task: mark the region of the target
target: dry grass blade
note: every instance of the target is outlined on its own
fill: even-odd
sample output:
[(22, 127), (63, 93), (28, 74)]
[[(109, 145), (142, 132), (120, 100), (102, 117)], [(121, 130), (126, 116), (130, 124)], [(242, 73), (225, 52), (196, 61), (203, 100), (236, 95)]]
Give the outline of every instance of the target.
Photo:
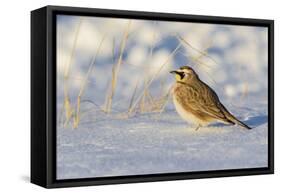
[(132, 113), (132, 107), (136, 93), (138, 86), (139, 81), (137, 82), (132, 95), (129, 106), (128, 110), (128, 114)]
[(112, 71), (111, 89), (111, 90), (108, 91), (111, 92), (107, 95), (106, 106), (106, 111), (109, 112), (111, 111), (113, 97), (114, 97), (116, 87), (117, 83), (118, 76), (120, 69), (120, 68), (123, 58), (124, 51), (126, 46), (129, 34), (130, 27), (131, 23), (129, 20), (127, 26), (123, 35), (122, 41), (120, 47), (120, 51), (117, 63), (113, 66)]
[(208, 58), (214, 62), (214, 63), (218, 64), (218, 62), (213, 58), (205, 52), (200, 50), (201, 49), (198, 49), (193, 46), (187, 41), (183, 38), (180, 36), (178, 35), (176, 36), (178, 40), (188, 46), (192, 49), (204, 56)]
[(70, 103), (70, 101), (68, 95), (65, 95), (64, 99), (64, 103), (65, 115), (66, 119), (64, 123), (64, 128), (68, 123), (69, 121), (72, 116), (74, 111)]
[[(149, 87), (148, 88), (148, 83), (149, 77), (148, 79), (149, 71), (149, 67), (148, 65), (146, 69), (145, 67), (145, 74), (146, 76), (144, 80), (144, 86), (145, 90), (143, 95), (140, 100), (140, 112), (143, 112), (145, 108), (147, 99), (149, 100), (149, 104), (150, 104), (155, 107), (156, 105), (156, 103), (150, 94)], [(149, 55), (146, 61), (146, 63), (150, 62), (153, 56), (153, 54), (156, 42), (156, 26), (157, 22), (155, 21), (153, 24), (154, 28), (152, 41), (149, 50)]]
[(64, 78), (68, 78), (69, 77), (69, 73), (71, 69), (71, 66), (73, 63), (74, 58), (75, 50), (76, 49), (78, 40), (79, 34), (81, 27), (82, 23), (82, 19), (79, 19), (74, 35), (74, 39), (73, 44), (71, 50), (71, 52), (69, 60), (67, 63), (69, 65), (65, 65), (66, 69), (65, 67)]
[(80, 120), (80, 110), (81, 98), (85, 90), (86, 84), (87, 83), (89, 78), (91, 74), (95, 63), (98, 55), (100, 51), (100, 50), (105, 38), (105, 36), (103, 36), (102, 40), (101, 40), (96, 53), (93, 57), (90, 64), (86, 75), (81, 85), (79, 93), (77, 98), (77, 102), (76, 113), (74, 119), (73, 127), (76, 128), (78, 127)]
[(65, 118), (64, 126), (66, 126), (71, 118), (74, 111), (71, 105), (70, 98), (69, 100), (68, 87), (69, 76), (70, 72), (72, 63), (73, 65), (74, 54), (77, 46), (77, 42), (81, 26), (82, 22), (82, 19), (79, 19), (74, 35), (74, 39), (69, 60), (65, 66), (64, 77), (64, 106), (65, 114), (66, 120)]
[(88, 103), (92, 105), (94, 105), (95, 108), (90, 108), (90, 109), (80, 113), (80, 118), (82, 118), (87, 115), (87, 114), (92, 112), (95, 111), (101, 111), (102, 113), (106, 113), (98, 104), (91, 100), (81, 100), (81, 104), (84, 103)]
[(165, 108), (167, 105), (171, 94), (172, 86), (171, 86), (168, 91), (164, 98), (164, 101), (161, 108), (160, 107), (159, 116), (160, 116), (165, 109)]
[(148, 82), (146, 86), (144, 87), (143, 91), (137, 99), (132, 107), (134, 110), (138, 104), (145, 94), (145, 93), (150, 86), (161, 71), (167, 64), (170, 60), (175, 54), (181, 46), (181, 43), (178, 44), (178, 45), (168, 57), (167, 57), (166, 61), (162, 64), (158, 70), (152, 77)]

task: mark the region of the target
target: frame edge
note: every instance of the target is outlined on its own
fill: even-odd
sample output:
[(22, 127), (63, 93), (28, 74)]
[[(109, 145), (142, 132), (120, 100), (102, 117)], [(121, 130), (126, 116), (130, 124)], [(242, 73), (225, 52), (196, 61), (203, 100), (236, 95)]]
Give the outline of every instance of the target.
[(31, 169), (30, 173), (31, 177), (30, 182), (45, 187), (46, 187), (46, 178), (47, 172), (46, 165), (46, 158), (47, 160), (46, 151), (47, 147), (46, 142), (46, 107), (45, 109), (46, 99), (46, 58), (46, 6), (37, 10), (31, 11), (31, 165)]

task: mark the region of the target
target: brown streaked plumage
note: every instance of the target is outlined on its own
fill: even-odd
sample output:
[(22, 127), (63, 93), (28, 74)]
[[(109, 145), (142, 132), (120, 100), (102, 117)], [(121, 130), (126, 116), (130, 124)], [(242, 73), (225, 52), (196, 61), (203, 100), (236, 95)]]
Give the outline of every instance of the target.
[(173, 101), (177, 111), (182, 118), (193, 123), (197, 124), (196, 131), (200, 126), (205, 126), (212, 122), (218, 121), (233, 125), (236, 124), (241, 126), (247, 129), (252, 129), (244, 123), (240, 121), (228, 111), (220, 101), (219, 98), (213, 89), (208, 86), (207, 84), (200, 80), (198, 76), (195, 71), (191, 68), (187, 66), (184, 66), (179, 69), (175, 71), (171, 71), (171, 73), (175, 73), (176, 79), (177, 80), (173, 87)]

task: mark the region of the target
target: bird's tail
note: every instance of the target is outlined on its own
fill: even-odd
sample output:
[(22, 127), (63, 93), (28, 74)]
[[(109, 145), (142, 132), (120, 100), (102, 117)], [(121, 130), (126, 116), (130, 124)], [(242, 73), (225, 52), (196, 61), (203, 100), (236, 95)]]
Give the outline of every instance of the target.
[(253, 129), (241, 121), (237, 119), (234, 117), (233, 117), (232, 121), (236, 124), (249, 130), (251, 129)]
[(248, 126), (248, 125), (237, 119), (237, 118), (227, 111), (225, 107), (223, 107), (224, 114), (226, 117), (228, 121), (229, 119), (230, 123), (236, 124), (249, 130), (252, 129), (252, 128)]

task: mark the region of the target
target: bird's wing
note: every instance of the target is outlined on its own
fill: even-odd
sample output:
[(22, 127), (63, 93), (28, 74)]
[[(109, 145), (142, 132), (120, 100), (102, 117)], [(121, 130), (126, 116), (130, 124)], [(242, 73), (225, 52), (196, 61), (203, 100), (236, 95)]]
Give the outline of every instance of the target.
[(194, 87), (188, 84), (185, 88), (184, 86), (185, 93), (184, 91), (186, 97), (185, 100), (185, 105), (187, 106), (194, 111), (200, 113), (204, 113), (214, 118), (226, 121), (228, 121), (221, 109), (221, 104), (218, 97), (214, 91), (209, 87), (203, 83), (198, 87)]

